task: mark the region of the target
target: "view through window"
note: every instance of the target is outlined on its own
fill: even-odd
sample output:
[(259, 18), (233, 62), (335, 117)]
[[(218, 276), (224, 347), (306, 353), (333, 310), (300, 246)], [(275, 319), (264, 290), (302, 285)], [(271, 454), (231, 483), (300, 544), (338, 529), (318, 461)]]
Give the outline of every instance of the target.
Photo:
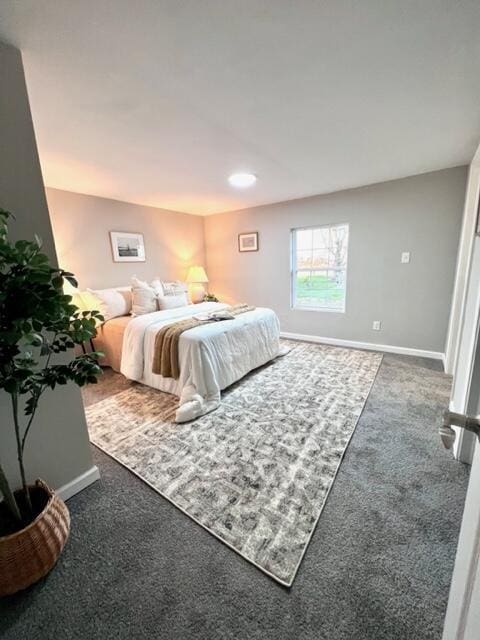
[(345, 310), (347, 259), (349, 230), (348, 223), (311, 228), (293, 229), (292, 234), (292, 303), (294, 308), (343, 312)]

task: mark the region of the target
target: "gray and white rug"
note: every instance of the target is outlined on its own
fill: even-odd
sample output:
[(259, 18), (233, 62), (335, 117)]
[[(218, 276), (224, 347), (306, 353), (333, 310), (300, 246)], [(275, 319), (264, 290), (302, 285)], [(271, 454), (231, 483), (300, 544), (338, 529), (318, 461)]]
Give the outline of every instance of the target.
[(136, 474), (186, 514), (242, 556), (283, 585), (291, 586), (381, 363), (382, 354), (313, 344), (290, 342), (290, 353), (253, 372), (224, 392), (221, 406), (216, 411), (189, 423), (177, 424), (173, 422), (177, 402), (174, 397), (142, 385), (137, 385), (88, 407), (86, 411), (91, 441), (97, 446)]

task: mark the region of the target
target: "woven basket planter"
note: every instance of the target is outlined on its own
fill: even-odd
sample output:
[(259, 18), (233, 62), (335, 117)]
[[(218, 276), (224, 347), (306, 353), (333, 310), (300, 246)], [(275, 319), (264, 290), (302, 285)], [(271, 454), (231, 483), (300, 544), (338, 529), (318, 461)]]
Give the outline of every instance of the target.
[(0, 537), (0, 597), (13, 594), (33, 584), (43, 577), (52, 569), (61, 553), (69, 535), (70, 529), (70, 518), (67, 506), (44, 482), (37, 480), (35, 487), (44, 491), (48, 496), (48, 501), (41, 513), (25, 528), (8, 536)]

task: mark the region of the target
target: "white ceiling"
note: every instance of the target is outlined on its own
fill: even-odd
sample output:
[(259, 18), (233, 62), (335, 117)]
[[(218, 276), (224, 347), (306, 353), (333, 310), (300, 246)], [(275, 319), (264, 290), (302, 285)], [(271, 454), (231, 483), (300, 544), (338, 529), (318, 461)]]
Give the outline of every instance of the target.
[[(462, 164), (470, 161), (480, 139), (480, 1), (474, 0), (179, 0), (2, 0), (0, 7), (0, 38), (22, 49), (45, 182), (49, 186), (177, 210), (204, 214), (312, 195)], [(255, 172), (259, 179), (253, 188), (239, 192), (228, 185), (227, 175), (240, 170)]]

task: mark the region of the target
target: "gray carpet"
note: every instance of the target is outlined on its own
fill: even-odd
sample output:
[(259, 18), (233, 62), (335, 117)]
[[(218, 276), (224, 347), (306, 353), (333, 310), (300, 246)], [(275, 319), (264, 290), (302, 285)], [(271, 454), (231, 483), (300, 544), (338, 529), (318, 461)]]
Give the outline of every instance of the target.
[[(437, 434), (438, 422), (448, 399), (449, 379), (439, 372), (440, 363), (413, 358), (386, 355), (294, 584), (290, 590), (277, 584), (223, 545), (125, 469), (95, 449), (93, 455), (102, 472), (102, 480), (69, 501), (72, 517), (72, 536), (54, 572), (28, 592), (0, 601), (0, 637), (6, 640), (131, 639), (215, 639), (415, 640), (440, 639), (469, 469), (451, 459), (451, 454), (442, 449)], [(87, 401), (101, 396), (101, 390), (88, 390)], [(114, 389), (116, 376), (107, 376), (105, 381)]]

